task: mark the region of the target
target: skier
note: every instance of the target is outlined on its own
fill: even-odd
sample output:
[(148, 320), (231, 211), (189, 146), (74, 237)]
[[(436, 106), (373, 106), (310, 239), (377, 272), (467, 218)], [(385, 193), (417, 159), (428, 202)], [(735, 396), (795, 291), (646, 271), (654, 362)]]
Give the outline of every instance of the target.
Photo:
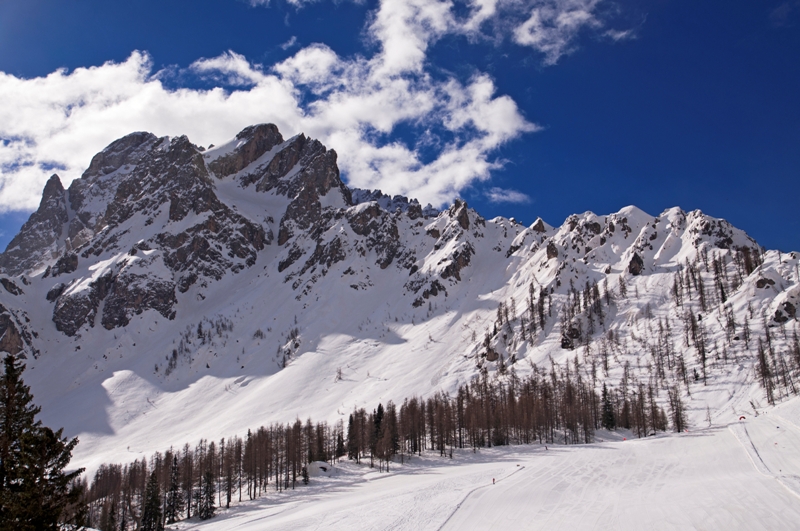
[(495, 483), (495, 478), (493, 478), (493, 486)]

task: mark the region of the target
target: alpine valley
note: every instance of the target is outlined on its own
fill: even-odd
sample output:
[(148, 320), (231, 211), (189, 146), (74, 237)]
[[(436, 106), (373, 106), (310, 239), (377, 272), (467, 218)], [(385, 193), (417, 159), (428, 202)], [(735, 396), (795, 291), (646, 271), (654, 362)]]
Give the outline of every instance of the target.
[(631, 205), (611, 214), (577, 213), (555, 227), (539, 218), (529, 227), (507, 218), (485, 219), (460, 199), (441, 212), (414, 199), (351, 188), (340, 179), (336, 152), (301, 134), (285, 140), (274, 124), (244, 128), (231, 142), (204, 150), (185, 137), (172, 138), (137, 132), (115, 141), (93, 158), (84, 174), (65, 189), (56, 174), (46, 183), (40, 205), (0, 257), (0, 349), (25, 358), (26, 375), (45, 422), (81, 439), (72, 461), (92, 474), (101, 463), (126, 463), (172, 446), (239, 435), (262, 424), (307, 419), (346, 422), (353, 409), (454, 392), (477, 376), (501, 383), (536, 372), (569, 373), (596, 390), (648, 385), (666, 410), (672, 392), (680, 392), (691, 428), (731, 423), (786, 401), (800, 384), (798, 329), (800, 255), (763, 249), (743, 231), (700, 212), (672, 208), (653, 217)]

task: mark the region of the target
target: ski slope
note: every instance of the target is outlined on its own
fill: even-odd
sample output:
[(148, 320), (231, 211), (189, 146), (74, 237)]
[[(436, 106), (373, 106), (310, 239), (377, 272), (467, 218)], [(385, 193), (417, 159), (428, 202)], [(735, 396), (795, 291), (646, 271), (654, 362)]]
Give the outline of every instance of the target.
[(797, 397), (779, 407), (735, 423), (645, 439), (623, 440), (619, 433), (597, 435), (606, 442), (580, 446), (527, 446), (455, 453), (453, 459), (430, 454), (382, 474), (367, 466), (343, 462), (330, 477), (313, 478), (311, 485), (283, 493), (277, 493), (221, 511), (214, 519), (204, 522), (189, 520), (170, 527), (179, 530), (252, 531), (264, 529), (457, 530), (552, 529), (584, 530), (611, 529), (738, 529), (757, 530), (796, 529), (800, 520), (800, 406)]

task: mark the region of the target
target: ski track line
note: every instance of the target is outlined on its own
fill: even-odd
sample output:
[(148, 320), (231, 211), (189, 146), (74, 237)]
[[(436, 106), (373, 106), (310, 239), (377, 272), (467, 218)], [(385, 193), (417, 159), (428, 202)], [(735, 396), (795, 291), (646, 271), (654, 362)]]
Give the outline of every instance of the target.
[[(783, 481), (781, 476), (773, 472), (766, 464), (752, 439), (746, 426), (742, 425), (745, 436), (747, 437), (747, 444), (733, 429), (731, 424), (728, 428), (743, 448), (749, 459), (757, 471), (766, 477), (772, 478), (782, 485), (786, 490), (799, 499), (800, 495), (795, 489), (788, 485)], [(758, 463), (753, 457), (753, 452), (758, 459)], [(748, 442), (752, 452), (748, 448)]]
[[(471, 495), (478, 490), (483, 489), (489, 487), (489, 484), (476, 487), (471, 490), (467, 492), (461, 500), (451, 512), (449, 516), (445, 520), (437, 529), (437, 531), (441, 531), (453, 517), (462, 505), (469, 497)], [(510, 477), (525, 468), (525, 465), (520, 465), (518, 468), (505, 476), (501, 478), (496, 480), (495, 483), (502, 481)]]

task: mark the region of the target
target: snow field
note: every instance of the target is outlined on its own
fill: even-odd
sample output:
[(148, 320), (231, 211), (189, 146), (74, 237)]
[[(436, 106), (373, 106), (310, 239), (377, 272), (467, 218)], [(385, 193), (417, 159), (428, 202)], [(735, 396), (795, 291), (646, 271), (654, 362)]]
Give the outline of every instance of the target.
[(767, 413), (730, 424), (643, 439), (619, 440), (624, 433), (598, 432), (598, 438), (608, 441), (587, 445), (545, 447), (538, 445), (493, 448), (473, 454), (470, 450), (457, 450), (452, 460), (431, 452), (402, 466), (393, 464), (389, 474), (345, 461), (338, 465), (332, 477), (314, 478), (309, 486), (282, 493), (270, 493), (263, 498), (223, 510), (209, 522), (185, 521), (170, 527), (177, 530), (253, 531), (264, 529), (455, 530), (562, 529), (576, 530), (633, 529), (780, 530), (796, 529), (800, 518), (800, 414), (800, 399), (795, 399)]

